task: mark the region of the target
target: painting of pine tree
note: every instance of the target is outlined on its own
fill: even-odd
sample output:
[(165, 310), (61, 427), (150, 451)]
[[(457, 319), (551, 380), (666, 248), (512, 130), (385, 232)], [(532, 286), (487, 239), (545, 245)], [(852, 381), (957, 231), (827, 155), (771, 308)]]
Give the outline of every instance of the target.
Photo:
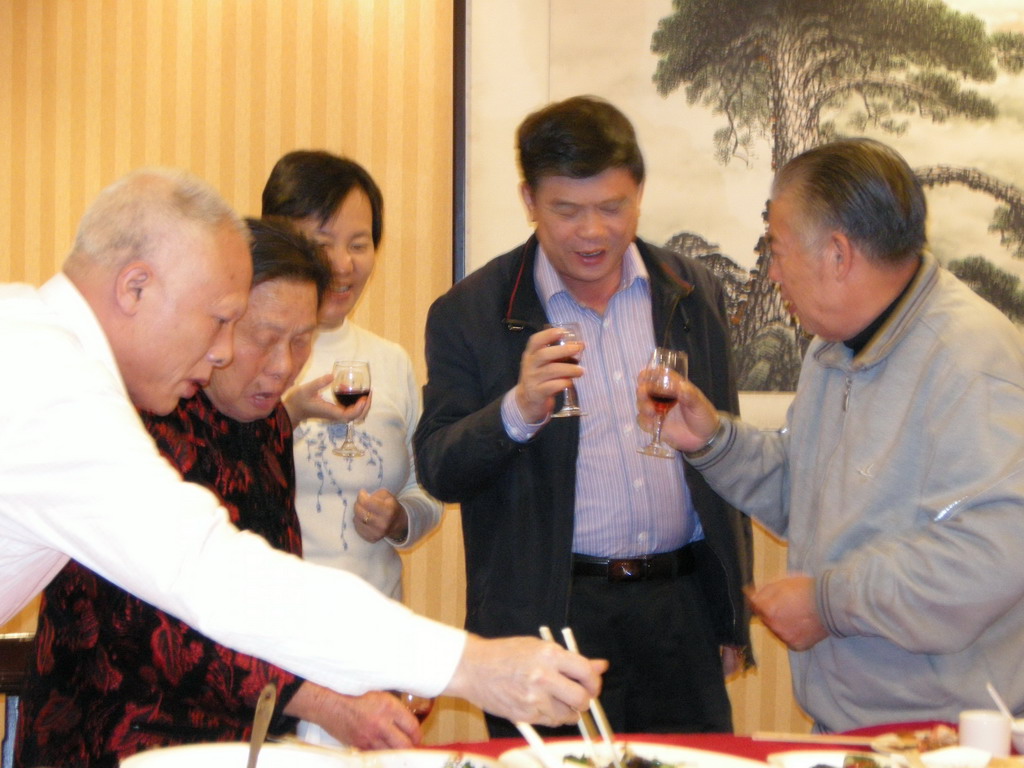
[[(974, 86), (995, 81), (999, 69), (1018, 74), (1024, 61), (1024, 33), (1007, 31), (989, 33), (979, 17), (950, 8), (940, 0), (674, 0), (672, 12), (660, 20), (651, 37), (651, 49), (658, 57), (652, 83), (663, 97), (683, 96), (690, 105), (699, 105), (721, 118), (710, 148), (720, 163), (755, 162), (754, 148), (767, 143), (772, 170), (806, 149), (842, 135), (861, 135), (868, 129), (891, 136), (894, 143), (921, 122), (970, 121), (979, 125), (996, 118), (1000, 106)], [(759, 242), (757, 261), (744, 280), (737, 278), (734, 263), (711, 247), (698, 254), (725, 280), (730, 299), (740, 385), (747, 389), (790, 389), (795, 386), (796, 366), (806, 341), (784, 311), (767, 277), (767, 255)], [(935, 164), (914, 169), (926, 187), (962, 185), (992, 198), (991, 225), (1017, 258), (1024, 258), (1024, 199), (1021, 186), (982, 169), (942, 164), (937, 156)], [(1018, 322), (1024, 320), (1019, 279), (975, 256), (948, 261), (947, 266)]]
[[(536, 96), (536, 105), (586, 92), (608, 98), (633, 120), (648, 164), (639, 235), (701, 260), (724, 281), (741, 386), (745, 390), (785, 391), (794, 389), (807, 338), (784, 310), (769, 278), (762, 240), (767, 195), (773, 171), (802, 150), (837, 137), (865, 135), (890, 143), (908, 159), (928, 192), (930, 248), (939, 261), (1016, 322), (1024, 326), (1024, 4), (1024, 0), (520, 0), (531, 7), (529, 24), (504, 23), (482, 46), (502, 52), (502, 82), (496, 94), (523, 88)], [(477, 232), (500, 232), (501, 242), (481, 250), (485, 259), (524, 239), (516, 228), (512, 183), (503, 181), (500, 190), (488, 189), (470, 210)], [(523, 112), (478, 124), (498, 137), (490, 152), (481, 153), (482, 177), (492, 176)], [(546, 75), (538, 78), (536, 58), (545, 60)], [(537, 24), (539, 6), (547, 24)]]

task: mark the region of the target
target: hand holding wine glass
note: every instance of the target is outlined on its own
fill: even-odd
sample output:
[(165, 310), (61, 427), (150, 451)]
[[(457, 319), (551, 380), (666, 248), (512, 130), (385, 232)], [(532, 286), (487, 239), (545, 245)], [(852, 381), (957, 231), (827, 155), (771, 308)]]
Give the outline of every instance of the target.
[(422, 724), (433, 709), (435, 699), (431, 698), (423, 697), (408, 692), (400, 691), (391, 691), (418, 720)]
[[(339, 361), (334, 364), (332, 387), (332, 391), (339, 405), (345, 408), (350, 408), (369, 396), (371, 389), (369, 363), (364, 361)], [(346, 431), (344, 440), (341, 446), (333, 451), (338, 456), (354, 458), (362, 456), (366, 453), (352, 439), (352, 419), (346, 422)]]
[[(561, 408), (552, 414), (552, 418), (579, 416), (586, 415), (580, 406), (574, 383), (570, 380), (569, 384), (563, 389), (563, 403)], [(555, 345), (577, 344), (583, 341), (579, 323), (570, 322), (554, 324), (546, 327), (556, 327), (561, 329), (562, 333)], [(575, 356), (566, 356), (560, 361), (579, 365), (579, 353)]]
[(545, 325), (543, 329), (531, 335), (528, 339), (520, 360), (519, 376), (514, 389), (515, 402), (526, 423), (538, 424), (551, 418), (552, 413), (559, 405), (559, 395), (563, 392), (567, 380), (582, 373), (581, 367), (562, 362), (567, 355), (576, 355), (583, 346), (582, 342), (566, 347), (561, 346), (558, 342), (564, 330), (559, 326)]
[(665, 415), (676, 402), (676, 395), (673, 383), (673, 372), (686, 379), (688, 359), (686, 352), (658, 347), (653, 352), (647, 366), (641, 374), (641, 384), (645, 387), (657, 413), (656, 431), (650, 443), (637, 451), (643, 454), (663, 458), (674, 458), (678, 453), (661, 441), (661, 432)]
[[(685, 455), (705, 447), (721, 426), (721, 417), (715, 405), (688, 379), (675, 378), (674, 389), (676, 396), (675, 404), (666, 410), (661, 426), (661, 441)], [(637, 376), (636, 393), (639, 425), (646, 431), (654, 432), (660, 416), (647, 386), (645, 368)]]

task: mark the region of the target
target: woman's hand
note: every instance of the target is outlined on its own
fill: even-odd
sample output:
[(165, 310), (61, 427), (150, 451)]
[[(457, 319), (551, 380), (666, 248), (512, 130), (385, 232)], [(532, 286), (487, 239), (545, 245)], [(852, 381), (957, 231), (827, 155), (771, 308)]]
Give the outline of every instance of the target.
[(379, 489), (371, 494), (364, 490), (359, 491), (354, 507), (355, 528), (358, 534), (365, 540), (372, 543), (386, 537), (399, 542), (404, 541), (408, 534), (408, 514), (394, 495), (385, 489)]
[(356, 421), (364, 417), (370, 406), (372, 395), (361, 399), (355, 404), (347, 408), (340, 406), (333, 398), (329, 401), (321, 395), (321, 390), (329, 387), (333, 379), (333, 375), (329, 373), (303, 384), (294, 386), (285, 393), (282, 399), (293, 425), (297, 425), (303, 420), (310, 418), (347, 422)]

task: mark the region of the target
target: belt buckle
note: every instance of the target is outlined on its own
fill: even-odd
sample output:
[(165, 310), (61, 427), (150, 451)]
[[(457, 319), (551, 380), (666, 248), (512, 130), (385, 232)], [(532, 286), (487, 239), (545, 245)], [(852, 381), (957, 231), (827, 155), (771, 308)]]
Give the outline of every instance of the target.
[(648, 576), (649, 568), (650, 564), (648, 560), (636, 558), (637, 559), (617, 559), (609, 561), (608, 580), (612, 582), (632, 581), (641, 580)]

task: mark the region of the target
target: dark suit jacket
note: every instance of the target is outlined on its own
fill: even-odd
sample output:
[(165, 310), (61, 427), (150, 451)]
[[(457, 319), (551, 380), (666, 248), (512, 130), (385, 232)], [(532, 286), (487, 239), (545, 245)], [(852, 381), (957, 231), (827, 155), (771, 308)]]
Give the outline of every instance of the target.
[[(536, 241), (533, 237), (527, 243), (495, 259), (461, 281), (431, 306), (426, 327), (427, 384), (424, 389), (424, 410), (413, 440), (419, 480), (434, 497), (461, 504), (467, 571), (467, 628), (484, 636), (535, 635), (541, 625), (565, 627), (570, 587), (579, 419), (553, 419), (527, 444), (514, 443), (504, 431), (500, 411), (502, 397), (516, 384), (526, 340), (547, 321), (533, 281)], [(660, 345), (688, 351), (691, 379), (720, 409), (735, 413), (738, 408), (721, 284), (708, 270), (692, 259), (636, 241), (651, 278), (653, 327)], [(748, 648), (749, 617), (740, 588), (750, 582), (752, 553), (750, 520), (713, 493), (698, 473), (687, 466), (686, 476), (709, 546), (703, 549), (699, 568), (720, 643)]]

